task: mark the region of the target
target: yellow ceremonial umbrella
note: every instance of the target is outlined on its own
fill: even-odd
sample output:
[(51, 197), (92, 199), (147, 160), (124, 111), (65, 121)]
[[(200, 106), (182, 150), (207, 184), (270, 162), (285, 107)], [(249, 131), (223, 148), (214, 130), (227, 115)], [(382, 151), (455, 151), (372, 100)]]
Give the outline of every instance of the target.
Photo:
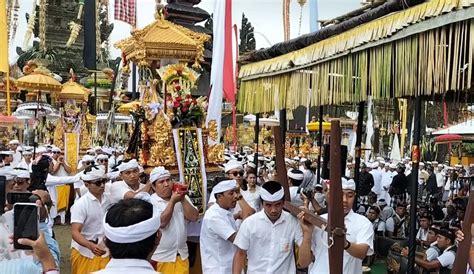
[(16, 83), (18, 88), (21, 90), (29, 90), (28, 96), (32, 97), (32, 96), (36, 95), (36, 91), (40, 91), (40, 92), (44, 91), (47, 93), (52, 92), (55, 96), (57, 92), (61, 91), (62, 87), (61, 83), (49, 75), (51, 74), (49, 70), (41, 66), (37, 68), (32, 73), (17, 79)]
[(86, 102), (90, 93), (90, 90), (84, 87), (70, 79), (68, 82), (64, 83), (61, 91), (59, 95), (59, 97), (62, 101), (71, 100), (75, 100), (79, 102)]
[(138, 101), (135, 101), (121, 105), (118, 109), (118, 112), (122, 113), (127, 114), (134, 109), (138, 108), (137, 107), (141, 106), (141, 103)]

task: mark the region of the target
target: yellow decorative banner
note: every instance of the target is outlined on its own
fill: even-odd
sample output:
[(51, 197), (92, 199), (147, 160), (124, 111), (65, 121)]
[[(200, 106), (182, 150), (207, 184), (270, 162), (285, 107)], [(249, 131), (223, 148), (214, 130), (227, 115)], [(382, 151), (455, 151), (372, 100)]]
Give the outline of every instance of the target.
[(77, 133), (65, 133), (64, 136), (65, 145), (64, 148), (65, 159), (67, 163), (71, 166), (72, 172), (72, 174), (75, 174), (76, 172), (78, 160), (79, 148), (79, 134)]

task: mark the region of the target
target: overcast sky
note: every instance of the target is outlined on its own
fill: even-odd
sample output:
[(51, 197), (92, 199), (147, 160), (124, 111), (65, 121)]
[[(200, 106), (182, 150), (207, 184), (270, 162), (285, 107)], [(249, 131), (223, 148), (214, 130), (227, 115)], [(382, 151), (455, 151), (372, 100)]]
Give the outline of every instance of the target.
[[(283, 40), (283, 20), (282, 11), (283, 7), (282, 0), (233, 0), (233, 22), (240, 27), (242, 13), (244, 13), (254, 27), (256, 32), (256, 36), (257, 48), (267, 47)], [(360, 0), (318, 0), (319, 19), (329, 19), (348, 12), (360, 6)], [(309, 32), (309, 0), (307, 0), (302, 10), (297, 0), (292, 0), (290, 10), (291, 38), (297, 37), (300, 34), (304, 34)], [(24, 19), (25, 12), (30, 12), (32, 6), (33, 0), (20, 0), (19, 23), (16, 38), (10, 46), (10, 62), (14, 62), (17, 57), (15, 53), (16, 46), (21, 46), (23, 42), (24, 34), (26, 30), (26, 23)], [(137, 0), (137, 24), (139, 28), (143, 27), (150, 23), (154, 20), (155, 0)], [(113, 6), (114, 0), (109, 0), (110, 6), (109, 12), (115, 26), (110, 38), (112, 46), (117, 41), (130, 35), (130, 26), (120, 21), (113, 20)], [(204, 0), (197, 6), (213, 14), (214, 2), (222, 0)], [(115, 49), (111, 48), (113, 56), (119, 56), (119, 52)], [(299, 27), (300, 13), (301, 15), (301, 32), (299, 33)]]

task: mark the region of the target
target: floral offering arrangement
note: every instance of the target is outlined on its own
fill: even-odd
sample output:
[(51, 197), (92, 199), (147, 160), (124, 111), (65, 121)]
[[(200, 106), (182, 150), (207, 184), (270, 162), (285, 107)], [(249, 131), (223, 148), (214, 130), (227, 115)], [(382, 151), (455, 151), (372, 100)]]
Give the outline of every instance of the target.
[(199, 76), (199, 74), (185, 65), (179, 64), (165, 66), (159, 71), (166, 85), (166, 107), (171, 110), (172, 114), (171, 123), (174, 128), (185, 126), (193, 126), (200, 127), (206, 111), (207, 105), (207, 97), (194, 98), (191, 93)]

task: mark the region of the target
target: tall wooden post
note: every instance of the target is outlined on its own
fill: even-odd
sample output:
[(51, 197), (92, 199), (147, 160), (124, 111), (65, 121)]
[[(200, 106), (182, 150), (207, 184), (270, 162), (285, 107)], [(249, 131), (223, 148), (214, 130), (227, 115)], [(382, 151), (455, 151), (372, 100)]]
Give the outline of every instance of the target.
[(416, 237), (417, 229), (415, 224), (416, 222), (417, 208), (418, 182), (418, 178), (420, 155), (420, 150), (419, 143), (420, 145), (421, 115), (421, 97), (417, 96), (415, 101), (414, 124), (414, 131), (412, 148), (411, 155), (412, 160), (411, 183), (409, 192), (410, 194), (410, 219), (409, 242), (409, 253), (408, 262), (407, 273), (414, 273), (415, 256), (416, 248)]
[(363, 101), (359, 103), (358, 110), (358, 120), (356, 134), (355, 155), (354, 177), (354, 180), (356, 184), (356, 201), (353, 206), (354, 209), (356, 209), (358, 205), (358, 200), (359, 186), (360, 173), (361, 157), (361, 150), (362, 152), (361, 145), (362, 137), (363, 123), (365, 104)]
[(330, 183), (328, 207), (328, 231), (329, 235), (332, 239), (333, 244), (329, 249), (329, 264), (331, 273), (343, 273), (343, 261), (340, 259), (343, 255), (344, 241), (345, 237), (343, 232), (344, 230), (344, 211), (342, 205), (341, 167), (341, 134), (340, 121), (336, 120), (331, 122), (330, 159)]

